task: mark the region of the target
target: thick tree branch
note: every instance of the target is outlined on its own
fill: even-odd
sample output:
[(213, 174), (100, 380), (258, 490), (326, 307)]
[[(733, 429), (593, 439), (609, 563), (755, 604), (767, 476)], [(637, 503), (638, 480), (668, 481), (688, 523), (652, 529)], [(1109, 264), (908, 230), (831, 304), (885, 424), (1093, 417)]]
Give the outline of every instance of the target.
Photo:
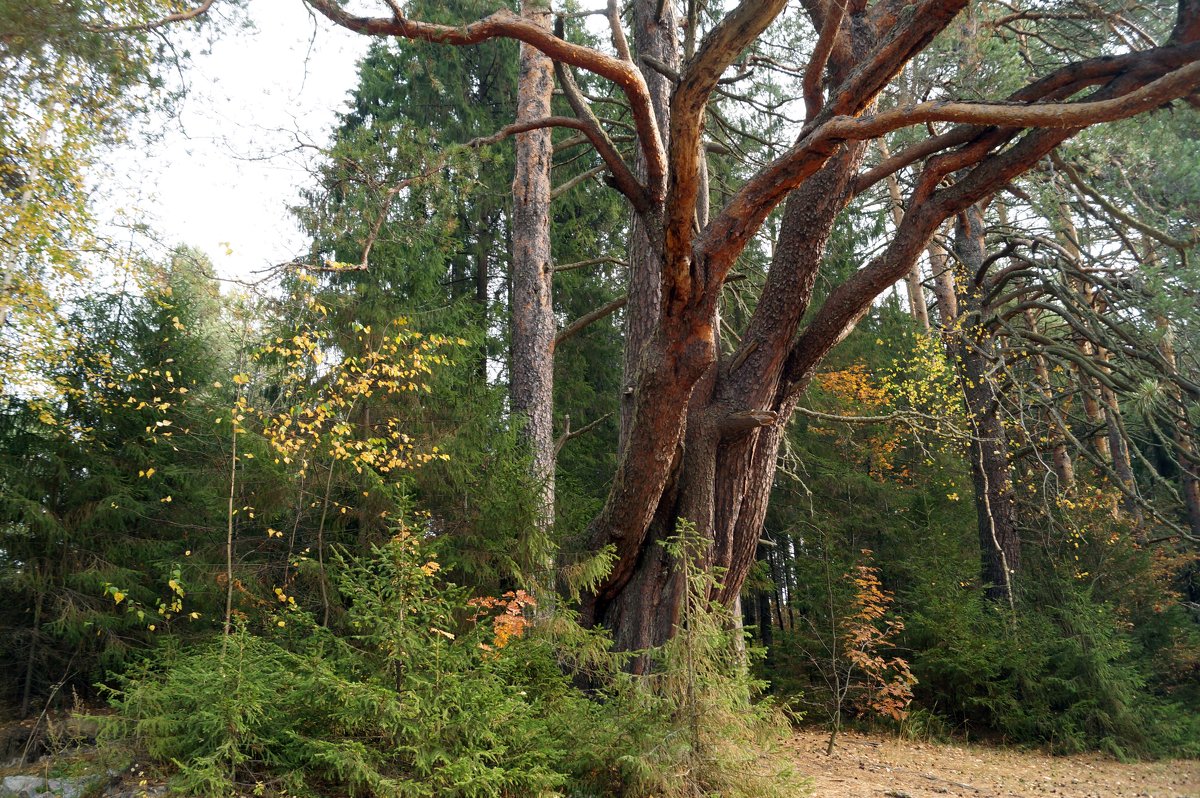
[(432, 24), (407, 18), (358, 16), (349, 12), (334, 0), (305, 0), (306, 3), (337, 25), (359, 33), (375, 36), (394, 36), (456, 46), (469, 46), (500, 38), (517, 40), (539, 49), (552, 59), (592, 72), (617, 84), (629, 100), (640, 144), (646, 157), (651, 187), (662, 184), (666, 168), (665, 152), (648, 90), (642, 72), (631, 62), (610, 56), (592, 48), (572, 43), (505, 9), (472, 23), (462, 26)]
[(619, 297), (597, 308), (582, 316), (559, 331), (555, 338), (555, 348), (564, 341), (574, 336), (590, 325), (614, 313), (624, 307), (628, 301), (628, 294)]
[(584, 125), (583, 130), (612, 173), (615, 185), (630, 201), (637, 213), (644, 213), (650, 209), (651, 201), (647, 188), (637, 180), (584, 98), (566, 64), (556, 61), (554, 65), (555, 73), (565, 98), (576, 115)]
[[(688, 63), (672, 96), (669, 130), (670, 150), (668, 154), (669, 172), (664, 229), (666, 256), (663, 275), (665, 312), (670, 312), (670, 302), (688, 297), (691, 292), (691, 243), (698, 196), (701, 189), (701, 171), (703, 119), (707, 103), (725, 69), (762, 33), (786, 5), (786, 0), (744, 0), (705, 37), (695, 55)], [(718, 288), (724, 277), (722, 273), (716, 284)]]
[(612, 43), (619, 58), (628, 62), (633, 62), (630, 50), (620, 18), (617, 0), (607, 0), (606, 15), (610, 28)]
[(820, 30), (818, 41), (803, 76), (802, 83), (802, 93), (806, 108), (806, 121), (812, 121), (822, 109), (824, 104), (823, 89), (824, 72), (837, 37), (839, 33), (846, 9), (846, 0), (834, 0), (827, 4), (827, 11)]
[(1173, 71), (1125, 95), (1109, 99), (1071, 103), (1041, 103), (1026, 105), (998, 103), (950, 102), (928, 102), (907, 108), (900, 108), (864, 117), (841, 117), (832, 119), (818, 133), (837, 139), (854, 139), (873, 138), (904, 127), (931, 122), (953, 122), (984, 126), (1020, 128), (1074, 128), (1123, 119), (1140, 114), (1195, 92), (1200, 86), (1200, 62), (1194, 62)]
[[(1160, 49), (1157, 56), (1148, 52), (1138, 52), (1115, 56), (1098, 57), (1068, 65), (1010, 95), (1008, 103), (1028, 103), (1049, 98), (1063, 98), (1086, 88), (1108, 80), (1121, 73), (1174, 68), (1200, 57), (1200, 47), (1193, 44)], [(855, 185), (855, 192), (859, 193), (891, 174), (921, 159), (954, 146), (966, 143), (987, 129), (976, 126), (958, 126), (946, 132), (910, 146), (860, 176)]]
[[(1123, 95), (1075, 103), (1048, 103), (1032, 104), (933, 102), (864, 117), (840, 116), (829, 119), (813, 129), (785, 154), (767, 166), (743, 185), (705, 232), (697, 247), (710, 254), (719, 250), (740, 251), (768, 214), (786, 194), (814, 173), (842, 141), (873, 138), (906, 126), (939, 121), (1014, 129), (1029, 127), (1069, 129), (1131, 117), (1193, 93), (1200, 85), (1200, 61), (1190, 60), (1158, 78)], [(1177, 57), (1189, 55), (1194, 48), (1165, 48)], [(1162, 52), (1144, 54), (1151, 63)]]
[(727, 438), (746, 433), (752, 430), (773, 425), (779, 420), (779, 414), (774, 410), (744, 410), (730, 413), (720, 421), (720, 432), (723, 437)]

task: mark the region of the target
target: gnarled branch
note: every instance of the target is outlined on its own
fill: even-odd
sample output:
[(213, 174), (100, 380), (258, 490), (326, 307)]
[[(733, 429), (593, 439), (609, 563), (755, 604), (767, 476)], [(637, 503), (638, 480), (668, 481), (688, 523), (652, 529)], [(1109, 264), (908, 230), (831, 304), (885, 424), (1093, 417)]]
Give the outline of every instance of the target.
[(439, 25), (406, 18), (358, 16), (349, 12), (334, 0), (305, 0), (308, 4), (335, 24), (359, 33), (375, 36), (394, 36), (456, 46), (469, 46), (500, 38), (517, 40), (539, 49), (552, 59), (592, 72), (617, 84), (629, 100), (640, 144), (645, 155), (652, 186), (665, 175), (666, 163), (664, 148), (646, 83), (640, 71), (630, 62), (610, 56), (592, 48), (572, 43), (505, 9), (472, 23), (462, 26)]

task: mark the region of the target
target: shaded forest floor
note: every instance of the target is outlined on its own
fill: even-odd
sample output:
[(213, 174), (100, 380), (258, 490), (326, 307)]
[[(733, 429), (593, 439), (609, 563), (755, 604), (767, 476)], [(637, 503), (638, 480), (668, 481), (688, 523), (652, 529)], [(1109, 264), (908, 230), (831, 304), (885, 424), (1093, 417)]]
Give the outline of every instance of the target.
[(1058, 798), (1200, 798), (1200, 760), (1181, 760), (1125, 764), (1096, 754), (1055, 757), (1041, 752), (984, 746), (912, 742), (889, 737), (848, 732), (840, 734), (833, 757), (826, 757), (827, 732), (799, 731), (792, 742), (800, 771), (812, 777), (812, 798), (1029, 798), (1047, 796)]

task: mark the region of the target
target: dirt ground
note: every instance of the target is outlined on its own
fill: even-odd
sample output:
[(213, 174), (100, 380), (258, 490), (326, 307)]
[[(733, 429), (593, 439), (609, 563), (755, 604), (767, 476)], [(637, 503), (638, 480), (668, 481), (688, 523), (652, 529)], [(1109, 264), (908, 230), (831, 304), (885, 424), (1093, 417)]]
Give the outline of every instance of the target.
[(983, 746), (921, 743), (849, 732), (839, 736), (833, 757), (825, 757), (828, 734), (815, 731), (798, 733), (793, 742), (801, 771), (812, 777), (812, 798), (1036, 798), (1200, 798), (1200, 760), (1184, 760), (1125, 764), (1094, 754), (1058, 757), (1041, 753)]

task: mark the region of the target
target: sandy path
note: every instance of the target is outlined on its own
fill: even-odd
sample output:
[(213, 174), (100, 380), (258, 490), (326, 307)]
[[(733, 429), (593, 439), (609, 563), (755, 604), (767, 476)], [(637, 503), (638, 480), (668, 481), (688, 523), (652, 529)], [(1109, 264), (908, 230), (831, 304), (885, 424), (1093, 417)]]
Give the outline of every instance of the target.
[(980, 746), (928, 744), (853, 733), (841, 734), (833, 757), (825, 757), (827, 734), (807, 731), (796, 734), (793, 744), (801, 771), (812, 777), (814, 798), (1043, 798), (1200, 798), (1200, 761), (1171, 761), (1125, 764), (1095, 754), (1055, 757), (1041, 753)]

